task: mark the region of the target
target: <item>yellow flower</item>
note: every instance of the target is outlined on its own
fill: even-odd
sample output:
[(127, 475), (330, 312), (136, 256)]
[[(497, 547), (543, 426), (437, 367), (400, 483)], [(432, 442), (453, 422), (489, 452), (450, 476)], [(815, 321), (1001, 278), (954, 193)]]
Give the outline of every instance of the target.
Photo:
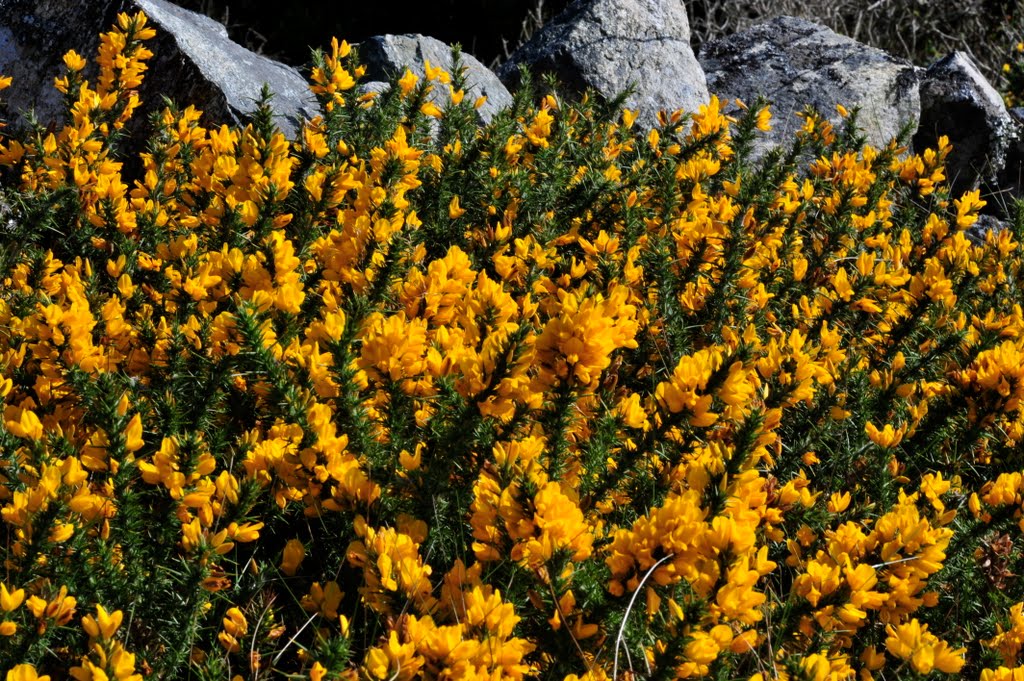
[(366, 332), (359, 365), (375, 378), (394, 381), (416, 377), (426, 369), (427, 323), (421, 319), (407, 320), (405, 313), (401, 312), (397, 315), (385, 318), (378, 313), (371, 316), (367, 321)]
[(407, 96), (416, 85), (419, 79), (417, 75), (407, 68), (402, 77), (398, 80), (398, 84), (403, 96)]
[(422, 462), (422, 455), (423, 443), (418, 443), (411, 455), (407, 450), (402, 450), (399, 454), (399, 463), (405, 470), (410, 471), (418, 470)]
[(64, 63), (69, 71), (80, 71), (86, 67), (86, 60), (74, 50), (70, 50), (64, 54), (63, 59)]
[(442, 67), (431, 65), (430, 60), (425, 60), (424, 64), (424, 68), (426, 79), (432, 81), (436, 80), (444, 84), (450, 83), (450, 74), (445, 71)]
[(129, 452), (134, 452), (140, 449), (144, 444), (142, 437), (142, 424), (140, 415), (136, 413), (129, 422), (125, 430), (125, 449)]
[(905, 659), (909, 658), (920, 646), (922, 638), (922, 629), (927, 630), (927, 625), (923, 625), (915, 618), (909, 622), (898, 626), (888, 625), (886, 629), (888, 636), (886, 640), (886, 647), (892, 655)]
[(851, 285), (845, 268), (840, 267), (833, 278), (833, 287), (840, 300), (848, 301), (853, 297), (854, 291)]
[(597, 385), (602, 372), (611, 365), (611, 353), (620, 348), (637, 348), (635, 337), (638, 327), (636, 320), (636, 307), (626, 302), (628, 293), (625, 287), (616, 286), (607, 298), (601, 294), (585, 298), (565, 292), (560, 294), (558, 315), (548, 321), (536, 343), (536, 354), (544, 383), (551, 385), (557, 380), (564, 380), (576, 385), (591, 388)]
[(443, 114), (442, 110), (432, 101), (425, 101), (420, 107), (420, 112), (427, 116), (435, 118), (441, 118)]
[(305, 548), (301, 541), (297, 539), (291, 539), (286, 544), (281, 563), (279, 567), (287, 576), (294, 576), (299, 566), (305, 558)]
[[(38, 441), (43, 437), (43, 426), (36, 414), (31, 409), (14, 409), (9, 407), (5, 411), (5, 415), (11, 414), (5, 424), (8, 431), (15, 436)], [(12, 414), (17, 414), (16, 418)]]
[(59, 523), (52, 528), (48, 536), (48, 540), (54, 543), (63, 543), (73, 536), (75, 529), (75, 525), (72, 523)]
[(616, 415), (620, 417), (625, 425), (630, 428), (647, 430), (651, 425), (646, 412), (641, 404), (640, 395), (636, 393), (632, 393), (620, 401), (616, 408)]
[(547, 109), (542, 109), (536, 113), (530, 124), (524, 127), (524, 133), (527, 139), (532, 144), (545, 149), (548, 145), (547, 138), (550, 136), (554, 118)]
[(795, 593), (807, 599), (812, 606), (816, 607), (822, 598), (826, 598), (837, 590), (842, 583), (841, 572), (838, 566), (815, 560), (811, 560), (807, 564), (805, 573), (798, 576), (793, 585)]
[(559, 483), (549, 482), (539, 491), (534, 499), (534, 525), (541, 534), (515, 546), (510, 554), (513, 560), (521, 560), (532, 568), (539, 568), (557, 552), (564, 550), (569, 551), (573, 561), (585, 560), (591, 555), (594, 536), (578, 506), (569, 499), (562, 491)]
[(313, 68), (311, 74), (313, 84), (310, 88), (315, 94), (324, 95), (328, 100), (328, 110), (333, 110), (334, 106), (343, 104), (342, 93), (355, 87), (356, 81), (352, 74), (342, 66), (342, 60), (350, 54), (351, 46), (343, 40), (340, 44), (335, 37), (331, 39), (331, 53), (324, 56), (324, 66)]
[(123, 613), (119, 610), (113, 612), (108, 614), (101, 604), (96, 604), (97, 615), (95, 618), (89, 615), (82, 617), (82, 626), (91, 639), (107, 640), (111, 639), (116, 631), (120, 627), (123, 617)]
[(464, 215), (466, 211), (460, 205), (459, 195), (455, 195), (452, 199), (449, 205), (449, 211), (448, 209), (449, 218), (454, 220)]
[(263, 522), (248, 523), (238, 524), (232, 521), (226, 529), (228, 537), (235, 541), (242, 543), (253, 542), (259, 538), (259, 532), (264, 526)]
[(379, 646), (370, 649), (365, 655), (364, 668), (371, 678), (383, 680), (408, 681), (419, 677), (419, 672), (425, 661), (422, 655), (417, 654), (415, 642), (401, 642), (398, 635), (395, 631), (391, 631), (386, 641)]
[(957, 216), (956, 223), (959, 228), (965, 229), (973, 225), (977, 220), (977, 213), (988, 203), (980, 198), (980, 190), (976, 189), (966, 193), (959, 199), (954, 199), (954, 204), (956, 208)]
[[(362, 518), (356, 520), (356, 531), (364, 540), (351, 542), (346, 553), (349, 564), (363, 569), (363, 585), (359, 591), (370, 607), (383, 614), (394, 611), (394, 604), (409, 600), (419, 612), (426, 613), (431, 611), (437, 602), (432, 593), (432, 585), (429, 577), (433, 568), (424, 562), (419, 552), (419, 542), (407, 533), (390, 528), (375, 529), (366, 525)], [(337, 616), (335, 612), (327, 615), (333, 619)], [(403, 597), (399, 601), (396, 596)]]
[(243, 613), (236, 607), (232, 607), (227, 612), (222, 621), (223, 630), (218, 634), (218, 639), (222, 647), (229, 653), (236, 653), (241, 651), (241, 647), (239, 639), (245, 636), (248, 632), (248, 623)]
[(832, 666), (827, 655), (813, 654), (806, 657), (801, 661), (800, 665), (804, 675), (803, 678), (807, 681), (825, 681), (831, 678)]
[(909, 622), (896, 626), (890, 624), (886, 626), (887, 637), (885, 642), (887, 650), (895, 656), (909, 661), (916, 672), (920, 674), (928, 674), (934, 669), (947, 673), (958, 673), (965, 663), (964, 655), (966, 648), (951, 650), (946, 642), (940, 640), (928, 631), (928, 626), (921, 623), (914, 617)]
[(846, 510), (849, 506), (851, 500), (851, 496), (849, 492), (837, 493), (832, 494), (829, 499), (827, 509), (831, 513), (840, 513)]
[(872, 671), (876, 671), (885, 666), (885, 654), (879, 651), (873, 645), (866, 648), (860, 656), (860, 661), (863, 662), (866, 668)]
[(885, 424), (881, 430), (869, 421), (865, 426), (865, 431), (871, 441), (883, 448), (888, 449), (897, 446), (901, 441), (906, 430), (906, 425), (901, 426), (895, 430), (891, 424)]
[(714, 396), (705, 392), (711, 374), (722, 365), (722, 353), (715, 349), (705, 349), (688, 356), (681, 357), (669, 381), (658, 384), (655, 391), (655, 396), (659, 404), (670, 413), (686, 413), (691, 426), (708, 427), (718, 421), (718, 414), (710, 411)]
[(308, 594), (302, 598), (301, 604), (306, 611), (317, 612), (329, 619), (335, 619), (339, 617), (337, 610), (340, 604), (343, 594), (336, 582), (332, 580), (323, 585), (318, 582), (314, 582)]
[(16, 589), (11, 593), (5, 584), (0, 583), (0, 607), (6, 612), (11, 612), (19, 607), (23, 602), (25, 597), (25, 593), (24, 589)]
[(40, 676), (33, 665), (27, 664), (19, 664), (8, 670), (6, 677), (6, 681), (50, 681), (50, 675), (44, 675)]

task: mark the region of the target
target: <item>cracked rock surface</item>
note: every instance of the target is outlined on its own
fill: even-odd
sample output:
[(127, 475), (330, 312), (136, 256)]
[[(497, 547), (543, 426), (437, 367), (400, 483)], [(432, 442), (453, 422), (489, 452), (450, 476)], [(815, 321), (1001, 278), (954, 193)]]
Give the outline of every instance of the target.
[(849, 109), (860, 107), (858, 123), (873, 146), (882, 147), (896, 135), (904, 124), (909, 123), (913, 134), (920, 114), (917, 71), (909, 62), (836, 33), (822, 25), (792, 17), (780, 17), (731, 36), (706, 44), (698, 55), (705, 72), (709, 90), (724, 99), (739, 98), (750, 105), (761, 94), (772, 102), (772, 131), (761, 137), (755, 150), (755, 157), (770, 148), (790, 141), (803, 122), (795, 115), (809, 105), (813, 106), (838, 126), (842, 120), (835, 106), (840, 103)]
[(580, 93), (591, 87), (610, 99), (634, 85), (636, 90), (626, 101), (626, 107), (639, 109), (639, 123), (653, 126), (658, 111), (680, 109), (694, 111), (709, 100), (705, 77), (690, 45), (690, 27), (684, 0), (576, 0), (568, 8), (534, 35), (532, 39), (515, 51), (497, 74), (512, 90), (518, 85), (520, 64), (527, 66), (538, 79), (542, 73), (553, 73), (568, 90)]

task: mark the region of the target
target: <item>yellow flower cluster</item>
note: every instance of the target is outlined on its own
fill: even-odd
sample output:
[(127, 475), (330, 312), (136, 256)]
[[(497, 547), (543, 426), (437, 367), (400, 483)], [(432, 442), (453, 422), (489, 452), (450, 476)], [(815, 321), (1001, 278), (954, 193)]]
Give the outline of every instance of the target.
[(455, 678), (464, 679), (521, 679), (531, 671), (529, 665), (523, 663), (523, 657), (535, 647), (523, 639), (511, 636), (519, 620), (512, 605), (502, 601), (500, 592), (485, 594), (479, 586), (464, 595), (462, 621), (449, 625), (438, 626), (431, 616), (403, 615), (385, 642), (367, 651), (364, 669), (368, 678), (375, 679)]
[[(124, 16), (100, 41), (96, 87), (84, 79), (86, 60), (71, 52), (56, 83), (71, 107), (63, 129), (0, 139), (0, 170), (14, 183), (27, 226), (23, 252), (0, 251), (0, 513), (7, 538), (0, 598), (0, 658), (9, 679), (170, 677), (355, 679), (696, 678), (865, 679), (969, 672), (987, 680), (1020, 678), (1024, 625), (1014, 543), (1024, 531), (1024, 480), (1018, 452), (1024, 438), (1024, 317), (1019, 298), (1020, 230), (994, 232), (980, 246), (964, 236), (985, 204), (978, 191), (949, 198), (943, 167), (949, 143), (921, 153), (850, 146), (851, 134), (808, 110), (794, 150), (753, 167), (741, 151), (771, 117), (760, 103), (733, 120), (716, 98), (692, 114), (666, 113), (656, 130), (634, 132), (635, 112), (607, 112), (589, 97), (573, 106), (548, 93), (535, 107), (523, 100), (488, 127), (476, 129), (463, 74), (429, 66), (422, 82), (409, 72), (378, 95), (360, 93), (357, 54), (344, 42), (315, 55), (311, 81), (323, 111), (291, 141), (274, 128), (265, 105), (245, 128), (206, 127), (195, 107), (161, 111), (148, 149), (128, 164), (116, 146), (135, 110), (152, 31), (143, 14)], [(969, 600), (982, 622), (965, 622), (963, 590), (988, 585)], [(452, 94), (444, 108), (425, 97), (442, 85)]]

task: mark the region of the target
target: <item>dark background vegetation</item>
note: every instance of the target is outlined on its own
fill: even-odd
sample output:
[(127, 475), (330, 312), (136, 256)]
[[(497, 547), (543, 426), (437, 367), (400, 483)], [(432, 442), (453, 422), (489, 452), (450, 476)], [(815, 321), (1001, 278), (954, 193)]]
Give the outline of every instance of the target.
[[(261, 0), (174, 0), (178, 4), (204, 13), (226, 24), (234, 40), (288, 63), (300, 65), (308, 61), (309, 48), (328, 45), (332, 35), (353, 42), (381, 33), (422, 33), (452, 44), (457, 42), (487, 65), (496, 66), (536, 29), (566, 7), (570, 0), (423, 0), (415, 4), (385, 0), (353, 2), (322, 0), (287, 0), (271, 3)], [(704, 41), (726, 35), (781, 14), (800, 16), (826, 24), (838, 32), (925, 66), (954, 49), (969, 54), (996, 85), (1013, 45), (1024, 37), (1024, 0), (685, 0), (691, 22), (695, 49)]]
[(391, 2), (387, 0), (364, 0), (357, 2), (322, 0), (288, 0), (272, 3), (260, 0), (171, 0), (177, 4), (202, 12), (225, 24), (234, 39), (256, 50), (292, 64), (301, 64), (308, 60), (310, 47), (328, 46), (332, 35), (353, 43), (378, 34), (418, 33), (431, 36), (448, 43), (456, 42), (487, 65), (495, 65), (506, 58), (517, 45), (542, 23), (566, 7), (570, 0), (424, 0), (417, 3)]

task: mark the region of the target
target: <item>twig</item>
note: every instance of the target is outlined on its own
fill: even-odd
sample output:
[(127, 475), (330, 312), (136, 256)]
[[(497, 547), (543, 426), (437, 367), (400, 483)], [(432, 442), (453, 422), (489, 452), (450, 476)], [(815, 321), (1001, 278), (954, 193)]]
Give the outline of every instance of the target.
[(877, 569), (891, 565), (912, 561), (920, 559), (920, 556), (913, 556), (905, 558), (871, 565), (872, 569)]
[(272, 595), (268, 600), (254, 628), (250, 649), (249, 660), (250, 671), (259, 675), (259, 669), (253, 669), (255, 650), (260, 627), (264, 618), (271, 608), (275, 597)]
[(286, 642), (284, 646), (273, 659), (270, 666), (274, 666), (284, 653), (302, 632), (315, 618), (319, 616), (319, 611), (310, 616), (306, 623), (296, 631), (294, 635)]
[[(628, 605), (616, 638), (612, 680), (616, 679), (618, 666), (619, 652), (620, 645), (624, 646), (623, 640), (624, 632), (628, 618), (637, 597), (647, 580), (660, 565), (666, 561), (674, 557), (674, 554), (669, 554), (659, 560), (650, 567), (638, 585)], [(627, 648), (627, 658), (629, 653)]]
[(565, 615), (561, 608), (558, 597), (555, 591), (554, 586), (550, 580), (546, 580), (550, 592), (554, 602), (555, 608), (560, 618), (562, 623), (573, 642), (589, 672), (592, 672), (592, 666), (587, 659), (585, 653), (582, 648), (573, 632)]

